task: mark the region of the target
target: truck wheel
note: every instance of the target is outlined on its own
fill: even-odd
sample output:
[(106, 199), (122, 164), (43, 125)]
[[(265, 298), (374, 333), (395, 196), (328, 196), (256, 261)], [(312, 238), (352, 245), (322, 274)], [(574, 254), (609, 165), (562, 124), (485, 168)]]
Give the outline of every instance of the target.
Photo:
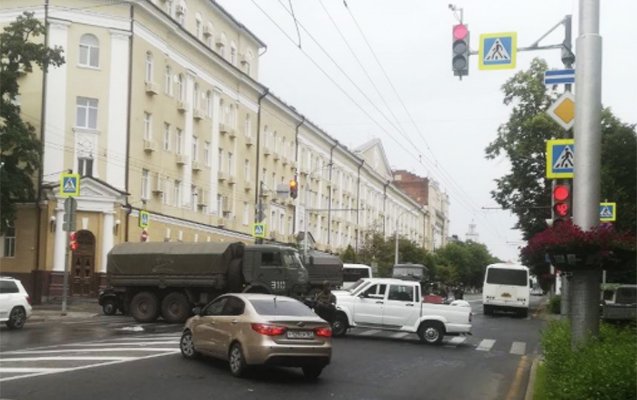
[(242, 291), (243, 285), (241, 262), (241, 259), (235, 259), (231, 261), (228, 271), (228, 288), (229, 292), (235, 293), (239, 293)]
[(144, 291), (136, 294), (132, 299), (130, 306), (130, 313), (137, 322), (152, 322), (156, 320), (159, 314), (159, 301), (157, 297), (154, 293)]
[(117, 308), (117, 303), (115, 299), (107, 299), (103, 301), (102, 309), (104, 314), (109, 316), (112, 315), (116, 314), (118, 307)]
[(161, 307), (161, 314), (165, 321), (171, 323), (182, 323), (187, 319), (190, 313), (190, 305), (188, 299), (183, 293), (177, 292), (171, 292), (162, 300)]
[(441, 344), (443, 339), (444, 333), (444, 326), (440, 322), (436, 321), (426, 321), (420, 325), (418, 331), (418, 335), (421, 341), (428, 344)]
[(334, 337), (341, 337), (345, 335), (347, 331), (348, 327), (348, 321), (346, 315), (341, 312), (336, 314), (332, 323), (332, 333)]

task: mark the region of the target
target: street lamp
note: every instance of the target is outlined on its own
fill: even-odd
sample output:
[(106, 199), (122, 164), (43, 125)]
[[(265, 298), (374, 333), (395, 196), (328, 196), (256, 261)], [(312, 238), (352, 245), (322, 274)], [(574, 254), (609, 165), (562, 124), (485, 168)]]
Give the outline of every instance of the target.
[(417, 207), (405, 210), (399, 214), (396, 218), (395, 237), (395, 250), (394, 265), (397, 265), (399, 262), (399, 238), (398, 234), (399, 222), (401, 216), (407, 212), (411, 212), (415, 210), (423, 210), (425, 206), (419, 206), (421, 207)]

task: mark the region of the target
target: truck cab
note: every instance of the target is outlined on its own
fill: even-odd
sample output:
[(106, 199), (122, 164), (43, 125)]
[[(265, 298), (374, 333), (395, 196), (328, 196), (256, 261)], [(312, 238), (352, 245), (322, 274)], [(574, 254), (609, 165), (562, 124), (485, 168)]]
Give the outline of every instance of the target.
[(275, 245), (252, 245), (245, 247), (243, 263), (243, 292), (280, 294), (285, 295), (299, 295), (307, 292), (309, 279), (308, 272), (301, 261), (299, 254), (294, 248)]

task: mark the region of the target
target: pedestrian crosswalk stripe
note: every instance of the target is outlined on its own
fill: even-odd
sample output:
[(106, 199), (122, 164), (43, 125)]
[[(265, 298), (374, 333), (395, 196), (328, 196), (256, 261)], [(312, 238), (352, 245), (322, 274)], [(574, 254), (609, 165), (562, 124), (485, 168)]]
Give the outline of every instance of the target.
[(29, 357), (7, 358), (2, 358), (2, 363), (15, 362), (21, 362), (44, 361), (102, 361), (125, 360), (132, 360), (137, 358), (135, 357), (109, 356), (50, 356), (46, 357)]
[(410, 335), (412, 333), (408, 332), (398, 332), (391, 334), (390, 337), (395, 338), (403, 338)]
[(468, 337), (464, 336), (454, 336), (456, 337), (452, 337), (448, 342), (448, 344), (460, 344), (466, 341)]
[(483, 340), (482, 340), (476, 349), (476, 350), (481, 351), (490, 351), (493, 346), (494, 346), (495, 342), (495, 340), (489, 339), (485, 339)]
[(524, 342), (513, 342), (510, 352), (511, 354), (524, 355), (526, 352), (526, 343)]
[[(151, 345), (170, 344), (179, 344), (179, 340), (171, 340), (167, 341), (142, 341), (120, 342), (111, 342), (89, 343), (68, 344), (64, 344), (61, 346), (70, 347), (97, 347), (106, 345), (129, 346)], [(135, 347), (131, 349), (137, 350)]]
[(22, 368), (20, 367), (16, 368), (12, 367), (10, 368), (0, 368), (0, 373), (40, 373), (55, 372), (59, 372), (67, 369), (61, 368), (27, 368), (29, 367)]
[(89, 349), (75, 349), (69, 348), (62, 350), (39, 350), (17, 351), (12, 351), (2, 353), (4, 354), (53, 354), (57, 353), (80, 352), (84, 352), (88, 353), (93, 352), (154, 352), (158, 351), (165, 352), (179, 352), (179, 349), (164, 348), (160, 348), (156, 347), (152, 348), (138, 348), (124, 347), (122, 348), (111, 348)]
[(371, 329), (369, 330), (363, 331), (358, 334), (361, 336), (368, 336), (377, 334), (381, 332), (380, 330)]

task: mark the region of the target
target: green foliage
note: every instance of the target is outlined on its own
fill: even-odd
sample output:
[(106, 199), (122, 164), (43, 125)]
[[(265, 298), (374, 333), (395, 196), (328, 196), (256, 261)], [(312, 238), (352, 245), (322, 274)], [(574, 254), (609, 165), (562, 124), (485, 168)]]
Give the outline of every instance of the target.
[(585, 399), (604, 400), (633, 399), (637, 398), (637, 336), (634, 328), (621, 328), (606, 324), (601, 324), (599, 337), (591, 338), (576, 349), (572, 350), (570, 327), (567, 321), (556, 321), (549, 324), (542, 336), (542, 345), (544, 353), (546, 372), (546, 399)]
[(469, 241), (467, 242), (452, 242), (437, 251), (435, 255), (437, 260), (437, 264), (442, 266), (436, 270), (438, 281), (449, 284), (462, 283), (468, 286), (480, 287), (483, 281), (484, 273), (486, 266), (497, 261), (489, 252), (485, 245)]
[(533, 388), (533, 400), (543, 400), (548, 399), (546, 391), (546, 379), (547, 381), (546, 372), (546, 367), (543, 363), (539, 363), (537, 367), (536, 373), (535, 384)]
[(45, 34), (45, 27), (41, 22), (33, 17), (33, 13), (25, 12), (0, 33), (0, 161), (3, 163), (0, 172), (0, 232), (4, 232), (8, 223), (15, 219), (15, 203), (35, 201), (35, 193), (33, 181), (36, 172), (40, 169), (41, 159), (41, 144), (36, 136), (34, 127), (21, 119), (20, 108), (15, 100), (19, 94), (19, 82), (22, 76), (32, 72), (34, 64), (45, 70), (50, 66), (58, 66), (65, 62), (60, 48), (51, 49), (33, 40)]
[(559, 295), (555, 295), (550, 298), (549, 305), (549, 309), (552, 314), (560, 314), (561, 310), (561, 296)]
[(348, 245), (348, 246), (340, 256), (341, 260), (345, 263), (356, 263), (357, 261), (356, 253), (351, 245)]

